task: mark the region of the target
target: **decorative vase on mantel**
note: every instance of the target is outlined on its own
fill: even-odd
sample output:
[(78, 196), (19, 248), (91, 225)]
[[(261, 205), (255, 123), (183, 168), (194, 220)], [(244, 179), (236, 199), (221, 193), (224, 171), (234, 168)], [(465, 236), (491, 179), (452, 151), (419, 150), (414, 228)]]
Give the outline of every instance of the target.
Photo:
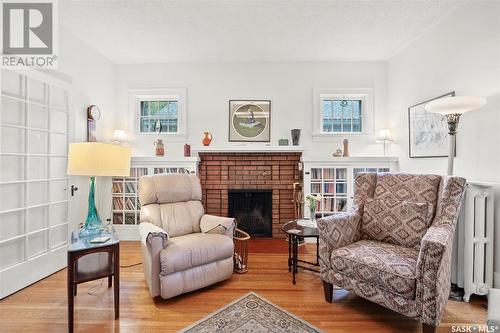
[(294, 146), (298, 146), (299, 144), (301, 130), (299, 129), (292, 129), (291, 131), (292, 143)]

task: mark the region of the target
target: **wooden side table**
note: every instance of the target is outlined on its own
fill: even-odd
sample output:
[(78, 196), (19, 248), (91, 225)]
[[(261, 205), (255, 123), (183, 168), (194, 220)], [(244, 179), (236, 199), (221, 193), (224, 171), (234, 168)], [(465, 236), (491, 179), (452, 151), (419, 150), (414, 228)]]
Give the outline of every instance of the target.
[[(319, 269), (314, 267), (319, 267), (319, 233), (318, 228), (304, 227), (296, 223), (301, 220), (294, 220), (283, 225), (282, 229), (288, 236), (289, 247), (288, 250), (288, 266), (289, 272), (292, 272), (292, 283), (296, 285), (296, 278), (295, 278), (299, 268), (315, 272), (319, 272)], [(316, 238), (316, 258), (315, 262), (311, 262), (299, 259), (298, 246), (299, 242), (307, 238)], [(298, 230), (298, 232), (291, 232), (294, 230)]]
[(115, 230), (112, 227), (109, 234), (110, 239), (103, 243), (90, 243), (90, 240), (95, 237), (85, 238), (79, 236), (79, 231), (73, 231), (71, 237), (71, 242), (68, 247), (67, 258), (67, 283), (68, 305), (68, 331), (73, 333), (74, 315), (74, 297), (77, 293), (77, 284), (108, 277), (108, 287), (112, 287), (112, 279), (114, 279), (114, 301), (115, 321), (119, 316), (119, 239)]

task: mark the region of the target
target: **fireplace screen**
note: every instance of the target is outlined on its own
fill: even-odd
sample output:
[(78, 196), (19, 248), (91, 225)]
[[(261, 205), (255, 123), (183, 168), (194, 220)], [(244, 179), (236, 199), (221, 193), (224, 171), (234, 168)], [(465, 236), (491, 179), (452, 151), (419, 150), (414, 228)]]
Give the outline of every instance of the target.
[(239, 228), (245, 231), (254, 237), (272, 237), (272, 190), (246, 190), (228, 190), (228, 216), (236, 218)]

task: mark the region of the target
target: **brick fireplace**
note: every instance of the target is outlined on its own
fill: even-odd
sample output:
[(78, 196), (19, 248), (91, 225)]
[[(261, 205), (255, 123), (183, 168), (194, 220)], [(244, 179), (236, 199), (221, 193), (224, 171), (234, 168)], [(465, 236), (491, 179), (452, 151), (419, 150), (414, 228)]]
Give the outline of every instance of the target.
[(199, 152), (199, 175), (202, 187), (202, 200), (207, 214), (223, 216), (228, 216), (228, 190), (272, 190), (272, 237), (277, 238), (284, 238), (284, 234), (281, 230), (281, 226), (294, 218), (293, 191), (293, 183), (301, 181), (299, 167), (301, 152)]

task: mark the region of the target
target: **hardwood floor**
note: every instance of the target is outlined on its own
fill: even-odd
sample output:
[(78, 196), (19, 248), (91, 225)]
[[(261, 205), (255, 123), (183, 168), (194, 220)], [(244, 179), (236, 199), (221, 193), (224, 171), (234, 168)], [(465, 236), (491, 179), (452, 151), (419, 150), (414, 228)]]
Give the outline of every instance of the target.
[[(75, 332), (174, 332), (202, 318), (252, 290), (279, 306), (291, 312), (326, 332), (421, 332), (420, 324), (361, 298), (343, 291), (336, 292), (335, 301), (331, 304), (325, 303), (322, 284), (316, 273), (299, 271), (296, 286), (292, 285), (287, 266), (287, 244), (282, 240), (254, 240), (250, 246), (250, 263), (248, 273), (242, 275), (234, 274), (228, 281), (166, 301), (151, 298), (148, 293), (141, 266), (121, 267), (121, 290), (120, 319), (114, 322), (112, 290), (107, 288), (107, 282), (95, 281), (79, 285), (78, 294), (75, 299)], [(67, 327), (66, 271), (62, 270), (0, 301), (0, 332), (66, 332)], [(486, 313), (482, 300), (469, 303), (449, 301), (439, 332), (451, 332), (451, 325), (473, 323), (485, 323)], [(141, 262), (139, 242), (121, 242), (121, 266), (131, 265)], [(314, 244), (301, 245), (301, 253), (315, 253)]]

